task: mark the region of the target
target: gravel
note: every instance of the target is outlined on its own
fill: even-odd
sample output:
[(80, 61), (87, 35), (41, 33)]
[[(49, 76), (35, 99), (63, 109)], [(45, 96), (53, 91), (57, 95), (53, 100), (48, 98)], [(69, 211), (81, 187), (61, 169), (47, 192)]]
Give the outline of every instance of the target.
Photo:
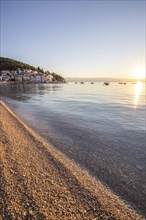
[(48, 143), (25, 124), (2, 102), (0, 102), (0, 171), (1, 175), (0, 182), (0, 198), (0, 219), (12, 220), (19, 219), (25, 220), (29, 219), (44, 220), (42, 219), (53, 220), (83, 220), (112, 219), (133, 220), (144, 219), (131, 208), (98, 181), (96, 180), (74, 163)]

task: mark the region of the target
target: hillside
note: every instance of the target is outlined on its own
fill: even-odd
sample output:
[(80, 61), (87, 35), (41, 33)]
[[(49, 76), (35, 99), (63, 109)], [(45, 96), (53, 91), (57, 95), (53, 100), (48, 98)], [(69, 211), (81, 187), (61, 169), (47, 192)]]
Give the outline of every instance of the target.
[(22, 69), (26, 69), (37, 70), (37, 68), (35, 68), (35, 67), (25, 63), (12, 59), (8, 58), (0, 57), (0, 71), (3, 70), (8, 70), (12, 71), (13, 70), (17, 70), (18, 68)]
[(50, 73), (49, 71), (44, 72), (43, 69), (42, 69), (38, 66), (39, 67), (35, 67), (31, 65), (25, 63), (12, 59), (8, 58), (0, 57), (0, 71), (8, 70), (9, 71), (14, 71), (18, 69), (19, 67), (22, 71), (24, 69), (28, 70), (37, 71), (39, 73), (43, 73), (45, 77), (46, 76), (51, 74), (53, 78), (53, 81), (56, 82), (65, 82), (65, 79), (61, 76), (53, 72), (54, 73)]

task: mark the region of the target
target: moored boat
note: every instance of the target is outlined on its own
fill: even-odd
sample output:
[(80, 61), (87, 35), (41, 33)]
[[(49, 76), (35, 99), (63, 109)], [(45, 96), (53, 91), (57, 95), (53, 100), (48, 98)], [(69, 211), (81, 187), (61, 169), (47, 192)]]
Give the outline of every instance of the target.
[(110, 82), (106, 81), (105, 80), (104, 85), (109, 85), (109, 83)]
[(119, 82), (119, 84), (123, 84), (126, 85), (126, 82)]

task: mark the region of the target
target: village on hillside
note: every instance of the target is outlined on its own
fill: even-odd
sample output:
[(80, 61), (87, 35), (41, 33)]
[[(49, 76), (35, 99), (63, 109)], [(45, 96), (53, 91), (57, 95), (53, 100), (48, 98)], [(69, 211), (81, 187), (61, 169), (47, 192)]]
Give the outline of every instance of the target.
[(0, 73), (0, 81), (7, 82), (27, 83), (51, 83), (64, 82), (66, 81), (62, 78), (61, 80), (58, 80), (56, 76), (58, 76), (57, 74), (53, 73), (51, 73), (48, 71), (44, 73), (40, 72), (36, 70), (22, 69), (18, 68), (17, 70), (11, 70), (13, 71), (7, 70), (1, 70)]

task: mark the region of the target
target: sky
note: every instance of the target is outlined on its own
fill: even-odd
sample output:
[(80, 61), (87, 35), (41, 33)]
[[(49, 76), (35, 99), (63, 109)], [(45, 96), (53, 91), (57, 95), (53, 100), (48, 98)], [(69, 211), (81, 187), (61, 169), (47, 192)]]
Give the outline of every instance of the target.
[(0, 56), (12, 58), (35, 66), (39, 66), (46, 70), (60, 74), (65, 77), (95, 77), (132, 78), (142, 70), (143, 72), (145, 65), (145, 0), (133, 0), (127, 1), (123, 0), (113, 1), (108, 0), (98, 1), (56, 1), (38, 0), (26, 1), (1, 0), (1, 14), (0, 41), (1, 45), (0, 50)]

